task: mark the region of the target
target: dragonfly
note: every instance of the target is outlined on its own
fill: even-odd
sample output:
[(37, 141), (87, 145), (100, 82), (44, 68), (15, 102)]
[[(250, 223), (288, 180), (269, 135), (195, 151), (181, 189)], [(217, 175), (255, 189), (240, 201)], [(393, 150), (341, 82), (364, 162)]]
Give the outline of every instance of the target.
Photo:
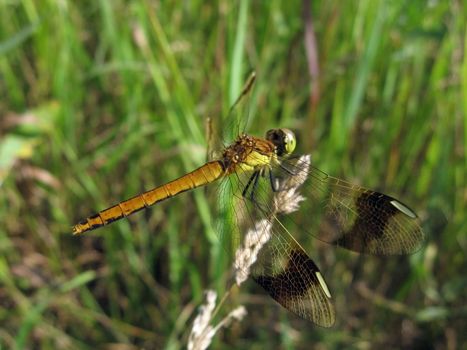
[(237, 266), (261, 286), (281, 305), (301, 317), (323, 327), (331, 327), (335, 322), (336, 314), (331, 295), (324, 278), (317, 265), (309, 256), (301, 243), (309, 237), (356, 252), (377, 255), (397, 255), (414, 253), (422, 247), (424, 235), (415, 212), (402, 202), (388, 195), (362, 187), (328, 175), (312, 165), (309, 156), (299, 156), (294, 154), (297, 142), (294, 133), (285, 128), (267, 130), (265, 137), (256, 137), (239, 131), (245, 130), (247, 122), (240, 105), (248, 101), (256, 75), (251, 74), (240, 94), (230, 111), (228, 119), (232, 141), (224, 147), (217, 158), (174, 180), (114, 205), (84, 219), (73, 227), (73, 233), (77, 235), (99, 228), (187, 191), (213, 183), (217, 183), (215, 194), (219, 219), (215, 229), (227, 252), (234, 255), (247, 239), (259, 248), (251, 267)]

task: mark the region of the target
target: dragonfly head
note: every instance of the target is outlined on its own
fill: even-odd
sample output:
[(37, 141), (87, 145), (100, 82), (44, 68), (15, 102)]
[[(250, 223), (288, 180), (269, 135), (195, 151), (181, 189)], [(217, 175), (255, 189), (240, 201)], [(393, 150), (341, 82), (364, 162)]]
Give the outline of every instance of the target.
[(283, 156), (291, 154), (294, 150), (296, 146), (296, 139), (294, 134), (291, 130), (284, 128), (279, 129), (272, 129), (266, 132), (266, 139), (271, 142), (276, 146), (276, 152), (278, 156)]

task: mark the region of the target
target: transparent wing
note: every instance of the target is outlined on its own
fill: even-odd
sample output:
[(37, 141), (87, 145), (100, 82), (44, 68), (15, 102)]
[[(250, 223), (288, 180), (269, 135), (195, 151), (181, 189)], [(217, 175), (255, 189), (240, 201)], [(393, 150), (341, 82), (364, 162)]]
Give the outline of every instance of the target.
[(253, 71), (249, 76), (244, 85), (239, 95), (230, 108), (227, 115), (223, 120), (222, 118), (216, 119), (207, 118), (205, 127), (208, 144), (207, 160), (209, 161), (219, 159), (221, 158), (223, 149), (235, 141), (239, 135), (245, 132), (249, 120), (252, 90), (256, 79), (256, 73)]
[(256, 73), (253, 71), (249, 76), (236, 100), (231, 107), (227, 116), (223, 123), (223, 140), (228, 144), (235, 140), (240, 135), (245, 132), (248, 122), (250, 111), (250, 103), (252, 92), (256, 78)]
[[(282, 219), (287, 227), (300, 227), (300, 231), (306, 232), (322, 241), (337, 245), (353, 251), (381, 255), (408, 254), (415, 252), (421, 248), (424, 238), (417, 216), (409, 207), (393, 197), (355, 185), (331, 176), (310, 165), (303, 183), (301, 193), (305, 199), (300, 205), (300, 210)], [(277, 192), (287, 193), (287, 182), (302, 170), (303, 166), (298, 159), (281, 160), (281, 165), (274, 167), (272, 176)]]
[[(270, 294), (276, 301), (289, 310), (304, 318), (324, 327), (330, 327), (335, 322), (335, 313), (330, 294), (319, 269), (280, 221), (279, 212), (274, 211), (274, 192), (259, 188), (259, 184), (268, 186), (261, 175), (255, 186), (250, 180), (253, 174), (249, 174), (233, 174), (219, 186), (218, 194), (221, 220), (219, 220), (218, 229), (221, 241), (234, 260), (237, 271), (237, 277), (241, 275), (250, 276)], [(248, 190), (245, 194), (245, 189), (254, 186), (255, 196), (251, 196)]]

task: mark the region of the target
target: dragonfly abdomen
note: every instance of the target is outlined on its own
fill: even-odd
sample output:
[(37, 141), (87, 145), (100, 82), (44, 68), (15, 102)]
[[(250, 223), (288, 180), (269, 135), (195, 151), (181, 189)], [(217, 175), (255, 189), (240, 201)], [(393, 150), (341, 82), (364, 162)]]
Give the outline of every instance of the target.
[(117, 204), (101, 211), (85, 219), (73, 227), (73, 234), (80, 234), (90, 230), (96, 229), (134, 213), (178, 194), (210, 183), (218, 179), (225, 174), (225, 170), (221, 161), (209, 162), (197, 169), (177, 179)]

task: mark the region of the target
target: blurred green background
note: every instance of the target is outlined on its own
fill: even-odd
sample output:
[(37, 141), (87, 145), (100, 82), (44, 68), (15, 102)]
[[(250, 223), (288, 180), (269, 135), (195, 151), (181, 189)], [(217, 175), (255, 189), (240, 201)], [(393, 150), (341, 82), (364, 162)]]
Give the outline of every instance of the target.
[(368, 348), (453, 349), (467, 347), (467, 221), (465, 217), (467, 197), (467, 75), (466, 2), (461, 0), (445, 1), (240, 1), (64, 1), (2, 0), (0, 12), (0, 348), (87, 349), (185, 348), (193, 319), (208, 287), (225, 292), (230, 262), (225, 260), (210, 223), (214, 219), (203, 190), (183, 195), (120, 222), (77, 238), (71, 235), (71, 225), (89, 214), (174, 178), (204, 163), (207, 153), (207, 118), (217, 121), (224, 117), (252, 68), (259, 75), (251, 101), (250, 132), (260, 137), (270, 127), (284, 126), (298, 130), (301, 152), (311, 153), (314, 164), (329, 173), (401, 198), (418, 212), (428, 241), (422, 251), (407, 257), (379, 257), (361, 256), (332, 247), (309, 252), (322, 269), (336, 301), (337, 321), (333, 329), (323, 329), (298, 318), (278, 306), (251, 281), (229, 297), (219, 316), (240, 304), (247, 306), (248, 316), (215, 336), (213, 348), (249, 349)]

